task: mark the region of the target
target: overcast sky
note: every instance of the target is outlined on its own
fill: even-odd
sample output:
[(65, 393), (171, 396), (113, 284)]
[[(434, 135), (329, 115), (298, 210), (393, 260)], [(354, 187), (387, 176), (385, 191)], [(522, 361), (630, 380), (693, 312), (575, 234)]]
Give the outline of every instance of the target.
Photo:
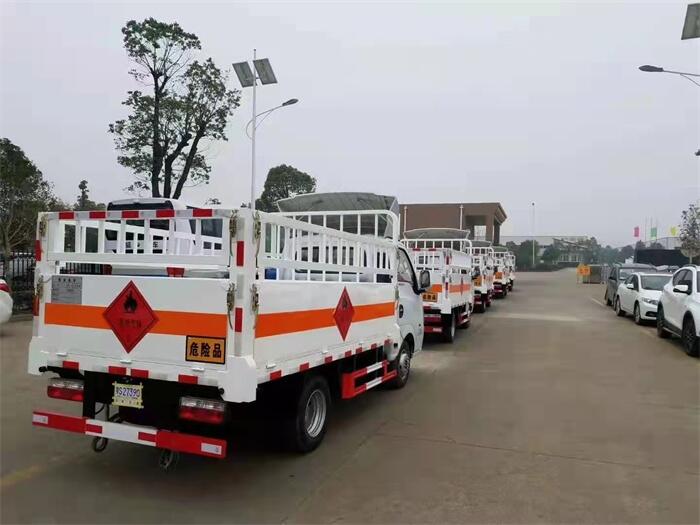
[[(677, 76), (638, 72), (640, 64), (654, 64), (681, 71), (700, 72), (700, 40), (679, 40), (688, 1), (572, 3), (282, 3), (9, 3), (2, 0), (0, 36), (0, 134), (22, 147), (64, 199), (74, 201), (80, 179), (88, 179), (94, 200), (106, 201), (121, 197), (132, 178), (118, 163), (107, 124), (126, 115), (121, 104), (127, 90), (138, 87), (127, 73), (130, 64), (122, 47), (121, 28), (127, 20), (152, 16), (164, 21), (176, 21), (202, 39), (202, 57), (211, 56), (222, 68), (251, 57), (253, 46), (272, 62), (280, 84), (261, 87), (258, 93), (259, 111), (296, 96), (301, 103), (274, 113), (258, 130), (258, 186), (261, 190), (268, 168), (286, 162), (318, 178), (318, 191), (366, 191), (397, 196), (401, 202), (501, 201), (508, 216), (502, 233), (522, 236), (531, 233), (530, 203), (535, 201), (537, 234), (590, 235), (616, 246), (633, 242), (632, 230), (649, 216), (658, 220), (660, 237), (679, 221), (680, 211), (699, 198), (700, 158), (693, 155), (700, 147), (700, 88)], [(198, 205), (212, 195), (233, 206), (249, 199), (250, 143), (242, 131), (251, 114), (251, 95), (248, 89), (228, 128), (229, 142), (211, 145), (212, 184), (189, 191), (184, 198)]]

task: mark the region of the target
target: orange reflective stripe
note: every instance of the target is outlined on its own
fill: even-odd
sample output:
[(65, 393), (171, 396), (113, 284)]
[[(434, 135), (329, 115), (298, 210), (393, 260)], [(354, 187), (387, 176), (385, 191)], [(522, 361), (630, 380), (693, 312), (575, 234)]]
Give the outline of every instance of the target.
[[(258, 314), (255, 336), (259, 338), (331, 327), (336, 325), (333, 315), (336, 308)], [(393, 316), (395, 311), (395, 302), (388, 302), (365, 305), (355, 305), (352, 322), (359, 322)]]
[[(153, 310), (158, 319), (158, 321), (149, 333), (172, 335), (215, 337), (226, 337), (227, 329), (227, 316), (223, 314), (218, 314), (191, 312), (178, 312)], [(48, 325), (70, 326), (83, 328), (112, 329), (102, 315), (106, 307), (85, 305), (46, 303), (44, 323)]]
[(438, 293), (442, 292), (443, 288), (441, 284), (433, 284), (428, 291), (429, 292)]
[(450, 293), (460, 293), (464, 291), (469, 291), (470, 289), (470, 285), (466, 283), (462, 285), (461, 284), (451, 285), (449, 289)]

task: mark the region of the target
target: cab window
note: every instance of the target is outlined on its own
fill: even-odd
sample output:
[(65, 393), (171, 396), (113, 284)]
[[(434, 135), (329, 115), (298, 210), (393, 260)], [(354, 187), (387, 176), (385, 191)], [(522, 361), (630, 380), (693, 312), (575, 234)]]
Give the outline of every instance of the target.
[(403, 250), (399, 250), (399, 258), (397, 271), (398, 275), (398, 281), (408, 283), (412, 285), (413, 283), (413, 274), (411, 266), (407, 256)]

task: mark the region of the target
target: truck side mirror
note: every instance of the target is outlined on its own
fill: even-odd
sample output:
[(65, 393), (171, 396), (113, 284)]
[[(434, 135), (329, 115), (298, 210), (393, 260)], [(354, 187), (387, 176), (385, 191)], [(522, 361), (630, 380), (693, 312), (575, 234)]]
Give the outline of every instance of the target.
[(427, 270), (422, 270), (420, 273), (420, 282), (419, 284), (421, 289), (426, 289), (430, 287), (430, 272)]

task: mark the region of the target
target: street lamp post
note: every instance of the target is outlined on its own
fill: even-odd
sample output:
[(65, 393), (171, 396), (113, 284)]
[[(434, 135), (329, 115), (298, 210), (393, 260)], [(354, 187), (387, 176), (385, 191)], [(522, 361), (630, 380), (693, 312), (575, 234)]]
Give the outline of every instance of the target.
[(257, 118), (262, 115), (268, 115), (275, 110), (298, 102), (298, 99), (291, 99), (278, 106), (257, 115), (257, 102), (256, 89), (258, 81), (264, 85), (278, 83), (268, 58), (257, 59), (257, 50), (253, 49), (253, 65), (255, 74), (247, 61), (232, 64), (242, 88), (253, 87), (252, 102), (252, 118), (246, 126), (246, 134), (249, 125), (252, 123), (251, 143), (251, 186), (250, 209), (255, 210), (256, 153), (256, 130), (258, 125)]
[(532, 263), (533, 269), (534, 269), (536, 265), (535, 260), (535, 202), (531, 202), (532, 208)]

